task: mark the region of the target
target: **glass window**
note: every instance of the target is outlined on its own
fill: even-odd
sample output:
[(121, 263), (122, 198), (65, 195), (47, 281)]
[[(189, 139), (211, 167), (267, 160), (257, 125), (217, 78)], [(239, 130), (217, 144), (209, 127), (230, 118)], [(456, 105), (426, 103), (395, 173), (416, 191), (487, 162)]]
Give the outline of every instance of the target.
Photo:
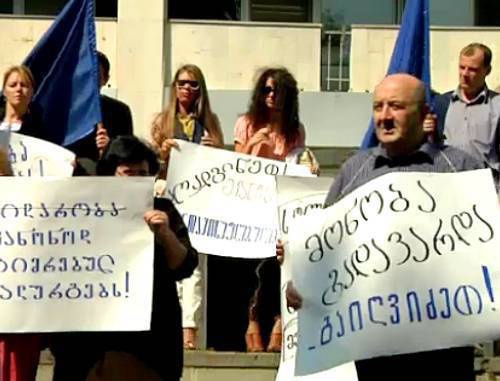
[(240, 18), (238, 11), (240, 7), (240, 0), (193, 0), (189, 1), (183, 0), (168, 0), (168, 12), (169, 18), (176, 19), (196, 19), (219, 20), (236, 20)]
[(68, 0), (46, 0), (42, 1), (38, 0), (25, 0), (25, 15), (55, 15), (59, 13), (66, 4)]
[[(25, 4), (25, 15), (49, 15), (53, 16), (58, 14), (68, 2), (68, 0), (24, 0)], [(95, 0), (96, 16), (99, 17), (117, 17), (117, 0)], [(6, 0), (0, 0), (1, 4)]]
[(358, 0), (323, 0), (322, 22), (326, 30), (330, 30), (339, 29), (342, 25), (361, 24), (395, 24), (397, 17), (399, 2), (394, 0), (378, 0), (374, 1)]
[(404, 5), (404, 0), (323, 0), (322, 14), (321, 16), (324, 29), (322, 36), (321, 65), (321, 86), (323, 91), (348, 91), (350, 86), (349, 70), (350, 62), (350, 24), (381, 24), (388, 25), (397, 23), (401, 16)]
[(13, 0), (1, 0), (0, 3), (0, 13), (3, 14), (12, 14), (13, 12)]
[(252, 0), (250, 3), (250, 19), (253, 21), (289, 22), (308, 22), (312, 21), (312, 0)]
[(476, 0), (475, 6), (476, 8), (476, 20), (475, 24), (479, 26), (500, 26), (500, 17), (499, 19), (500, 11), (500, 1), (496, 0)]
[(118, 4), (118, 0), (96, 0), (95, 7), (96, 5), (96, 16), (99, 17), (107, 17), (116, 18), (117, 16)]

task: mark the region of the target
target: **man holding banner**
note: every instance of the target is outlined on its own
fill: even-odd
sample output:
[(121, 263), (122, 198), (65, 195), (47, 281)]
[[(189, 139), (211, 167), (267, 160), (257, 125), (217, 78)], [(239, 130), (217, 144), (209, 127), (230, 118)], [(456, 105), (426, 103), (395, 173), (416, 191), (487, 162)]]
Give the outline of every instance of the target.
[[(330, 206), (359, 187), (378, 177), (393, 172), (457, 172), (484, 168), (481, 164), (464, 152), (451, 147), (427, 143), (427, 138), (423, 128), (423, 121), (427, 112), (424, 85), (419, 79), (408, 74), (395, 74), (387, 76), (374, 90), (373, 115), (376, 135), (379, 145), (369, 150), (361, 151), (345, 163), (331, 188), (326, 200), (326, 205)], [(460, 348), (423, 352), (417, 354), (401, 355), (358, 361), (356, 365), (358, 373), (359, 380), (397, 380), (405, 378), (404, 374), (411, 373), (411, 379), (473, 380), (473, 347), (462, 347)], [(290, 307), (301, 308), (302, 298), (290, 282), (287, 289), (287, 301)]]

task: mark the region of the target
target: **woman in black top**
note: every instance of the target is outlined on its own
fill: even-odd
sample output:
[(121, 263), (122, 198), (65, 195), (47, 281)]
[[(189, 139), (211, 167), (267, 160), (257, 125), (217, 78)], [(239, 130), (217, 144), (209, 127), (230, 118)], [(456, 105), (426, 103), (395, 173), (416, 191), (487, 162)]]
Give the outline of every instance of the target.
[[(0, 114), (4, 116), (0, 128), (41, 138), (44, 136), (44, 129), (38, 114), (34, 112), (31, 102), (34, 90), (34, 82), (32, 73), (27, 67), (22, 65), (9, 68), (4, 74), (2, 91), (3, 91), (4, 102), (0, 107)], [(28, 380), (35, 379), (39, 358), (39, 354), (44, 345), (42, 335), (35, 333), (25, 333), (23, 334), (1, 334), (0, 339), (0, 379), (7, 381), (12, 380)], [(1, 175), (12, 175), (12, 169), (8, 160), (8, 153), (2, 148), (0, 155), (1, 169)]]
[(23, 65), (13, 66), (4, 73), (3, 84), (2, 90), (5, 101), (0, 112), (3, 116), (3, 120), (1, 126), (2, 129), (9, 129), (13, 132), (18, 132), (27, 135), (39, 138), (44, 138), (46, 134), (41, 116), (37, 109), (31, 102), (34, 92), (35, 85), (33, 76), (29, 68)]

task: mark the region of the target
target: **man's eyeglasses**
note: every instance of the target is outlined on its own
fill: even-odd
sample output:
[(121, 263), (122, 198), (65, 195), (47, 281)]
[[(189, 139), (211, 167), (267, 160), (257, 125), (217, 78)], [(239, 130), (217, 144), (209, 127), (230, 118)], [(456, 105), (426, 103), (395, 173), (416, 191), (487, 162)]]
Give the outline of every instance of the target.
[(271, 93), (271, 92), (275, 92), (273, 93), (277, 94), (277, 89), (273, 87), (270, 86), (266, 86), (262, 88), (262, 94), (267, 95)]
[(193, 90), (199, 90), (199, 88), (200, 86), (198, 81), (194, 80), (177, 80), (176, 85), (180, 88), (185, 87), (187, 84)]

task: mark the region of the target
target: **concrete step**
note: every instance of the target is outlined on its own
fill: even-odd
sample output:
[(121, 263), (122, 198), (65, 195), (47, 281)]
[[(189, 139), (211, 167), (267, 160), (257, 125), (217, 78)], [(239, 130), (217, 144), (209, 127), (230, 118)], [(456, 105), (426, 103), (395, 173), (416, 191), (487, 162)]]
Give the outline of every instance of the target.
[[(256, 354), (252, 353), (230, 352), (200, 351), (185, 351), (184, 356), (184, 372), (183, 381), (233, 381), (237, 380), (246, 381), (274, 381), (276, 376), (277, 369), (279, 362), (279, 354), (271, 353), (262, 353)], [(36, 381), (51, 381), (54, 361), (50, 351), (42, 351)]]
[[(279, 354), (269, 353), (215, 352), (217, 351), (185, 351), (184, 356), (184, 372), (183, 381), (274, 381), (279, 363)], [(476, 357), (475, 366), (477, 373), (476, 381), (500, 381), (500, 356), (495, 357)], [(36, 381), (51, 381), (54, 360), (52, 356), (48, 350), (42, 352)], [(445, 381), (454, 381), (452, 380), (442, 380)]]

